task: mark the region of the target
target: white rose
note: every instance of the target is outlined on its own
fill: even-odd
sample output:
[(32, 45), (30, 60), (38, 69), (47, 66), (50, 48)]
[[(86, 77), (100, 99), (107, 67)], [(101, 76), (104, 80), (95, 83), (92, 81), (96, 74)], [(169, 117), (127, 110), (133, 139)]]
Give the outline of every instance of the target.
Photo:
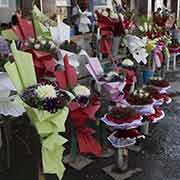
[(48, 42), (46, 40), (42, 40), (39, 42), (43, 45), (44, 45)]
[(36, 49), (38, 49), (42, 46), (39, 44), (35, 44), (34, 47)]
[(29, 38), (29, 42), (34, 43), (35, 41), (35, 39), (31, 37)]

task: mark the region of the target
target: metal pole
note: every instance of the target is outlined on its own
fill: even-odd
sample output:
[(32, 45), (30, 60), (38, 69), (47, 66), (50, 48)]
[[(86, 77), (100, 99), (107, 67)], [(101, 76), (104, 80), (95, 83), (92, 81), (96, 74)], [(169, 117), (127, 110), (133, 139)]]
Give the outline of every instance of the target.
[(121, 171), (126, 171), (128, 168), (128, 149), (124, 148), (118, 148), (117, 151), (117, 168)]
[(178, 0), (177, 5), (177, 20), (179, 20), (180, 16), (180, 10), (179, 12), (180, 4), (180, 0)]
[(167, 6), (168, 10), (171, 10), (171, 0), (167, 0)]
[(147, 15), (149, 19), (152, 15), (152, 0), (148, 0), (148, 9), (147, 7), (148, 11), (147, 9)]
[(42, 14), (43, 12), (43, 0), (40, 0), (40, 7)]
[(131, 0), (130, 3), (130, 9), (133, 10), (135, 9), (136, 3), (135, 5), (135, 0)]
[(121, 170), (123, 168), (124, 162), (123, 152), (123, 148), (118, 148), (117, 151), (117, 168)]

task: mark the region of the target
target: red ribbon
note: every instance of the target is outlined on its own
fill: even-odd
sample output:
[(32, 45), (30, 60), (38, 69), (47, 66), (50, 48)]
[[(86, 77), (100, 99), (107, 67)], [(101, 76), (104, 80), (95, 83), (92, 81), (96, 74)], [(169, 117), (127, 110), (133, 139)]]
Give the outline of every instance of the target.
[(78, 142), (79, 146), (80, 153), (91, 153), (97, 156), (99, 156), (100, 155), (102, 150), (100, 145), (93, 136), (94, 132), (94, 130), (86, 127), (87, 120), (90, 119), (95, 120), (95, 115), (98, 110), (99, 110), (100, 106), (101, 106), (100, 101), (95, 98), (92, 98), (90, 103), (89, 103), (87, 107), (81, 108), (83, 107), (80, 107), (79, 103), (73, 101), (69, 106), (70, 110), (70, 116), (73, 123), (76, 129)]

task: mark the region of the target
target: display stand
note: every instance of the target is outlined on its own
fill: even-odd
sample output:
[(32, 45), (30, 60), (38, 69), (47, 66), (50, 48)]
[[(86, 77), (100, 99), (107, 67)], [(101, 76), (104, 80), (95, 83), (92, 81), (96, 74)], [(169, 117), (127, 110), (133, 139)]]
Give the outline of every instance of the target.
[(118, 180), (124, 180), (128, 179), (134, 175), (134, 174), (142, 172), (142, 169), (140, 168), (132, 169), (128, 169), (128, 149), (126, 148), (117, 148), (116, 153), (117, 151), (116, 161), (116, 165), (111, 165), (107, 167), (103, 168), (103, 171), (113, 178), (113, 179)]

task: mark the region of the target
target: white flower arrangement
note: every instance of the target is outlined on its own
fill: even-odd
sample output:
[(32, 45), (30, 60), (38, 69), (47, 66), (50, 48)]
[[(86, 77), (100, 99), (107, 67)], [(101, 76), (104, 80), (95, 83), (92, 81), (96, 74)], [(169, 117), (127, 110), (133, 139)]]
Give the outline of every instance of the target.
[(51, 85), (42, 85), (38, 87), (36, 91), (37, 94), (39, 98), (45, 99), (48, 98), (56, 98), (57, 96), (55, 88)]
[(80, 85), (76, 86), (73, 90), (74, 94), (77, 96), (84, 96), (89, 97), (91, 93), (90, 90), (85, 86)]

